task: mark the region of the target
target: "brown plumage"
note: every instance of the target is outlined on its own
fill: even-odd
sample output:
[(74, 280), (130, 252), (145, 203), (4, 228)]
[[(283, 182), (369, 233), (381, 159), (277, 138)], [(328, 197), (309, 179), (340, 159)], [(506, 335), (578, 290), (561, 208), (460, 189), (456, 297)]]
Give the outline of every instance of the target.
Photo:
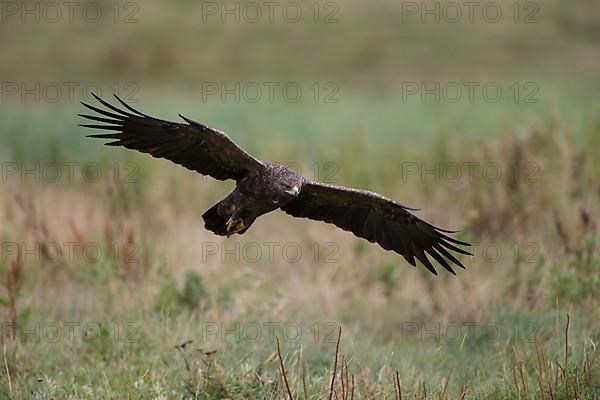
[(114, 131), (116, 133), (89, 135), (94, 138), (113, 139), (107, 145), (122, 146), (149, 154), (155, 157), (168, 159), (187, 168), (220, 180), (234, 179), (237, 183), (233, 192), (203, 214), (206, 228), (218, 235), (229, 236), (236, 233), (243, 234), (259, 216), (279, 208), (292, 216), (311, 219), (331, 223), (360, 237), (402, 255), (414, 267), (419, 260), (432, 274), (436, 271), (427, 255), (432, 257), (444, 268), (454, 274), (451, 263), (464, 268), (460, 260), (448, 251), (464, 254), (471, 254), (458, 246), (470, 246), (447, 235), (454, 232), (436, 227), (418, 218), (409, 212), (410, 208), (373, 192), (310, 181), (285, 166), (256, 159), (234, 143), (227, 134), (181, 116), (186, 123), (169, 122), (154, 118), (137, 111), (115, 96), (125, 110), (120, 109), (94, 96), (107, 110), (83, 103), (83, 105), (102, 116), (80, 114), (83, 118), (102, 123), (80, 125), (89, 128)]

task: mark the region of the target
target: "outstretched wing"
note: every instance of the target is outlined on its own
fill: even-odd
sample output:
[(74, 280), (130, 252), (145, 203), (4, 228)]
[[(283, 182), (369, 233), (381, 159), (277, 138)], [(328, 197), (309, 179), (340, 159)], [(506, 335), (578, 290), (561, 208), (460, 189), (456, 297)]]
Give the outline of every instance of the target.
[(406, 206), (373, 192), (307, 181), (302, 187), (298, 197), (291, 202), (282, 207), (283, 211), (293, 216), (331, 223), (360, 237), (377, 243), (386, 250), (392, 250), (402, 255), (411, 265), (416, 266), (415, 257), (432, 273), (437, 274), (426, 254), (434, 258), (440, 265), (453, 274), (452, 263), (464, 268), (464, 266), (449, 250), (469, 255), (470, 253), (454, 245), (470, 246), (469, 244), (449, 237), (446, 233), (454, 233), (434, 226), (412, 215)]
[(91, 115), (79, 114), (80, 116), (102, 124), (86, 124), (80, 125), (87, 128), (116, 131), (116, 133), (95, 134), (87, 137), (115, 140), (105, 144), (115, 146), (122, 146), (152, 155), (157, 158), (164, 158), (189, 169), (220, 180), (234, 179), (238, 181), (250, 173), (256, 173), (264, 168), (262, 163), (234, 143), (227, 134), (181, 116), (187, 123), (178, 123), (165, 121), (151, 117), (134, 109), (115, 95), (115, 97), (126, 110), (119, 109), (94, 95), (97, 101), (108, 109), (103, 109), (81, 102), (84, 106), (100, 115)]

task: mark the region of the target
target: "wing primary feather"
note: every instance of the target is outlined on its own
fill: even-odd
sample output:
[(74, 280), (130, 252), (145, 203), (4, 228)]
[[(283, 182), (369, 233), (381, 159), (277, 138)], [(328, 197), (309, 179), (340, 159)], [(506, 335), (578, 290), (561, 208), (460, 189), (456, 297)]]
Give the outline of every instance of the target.
[(421, 211), (421, 209), (420, 208), (416, 208), (408, 206), (404, 204), (396, 202), (397, 206), (398, 205), (405, 210), (414, 211)]
[(441, 240), (438, 242), (448, 249), (452, 250), (461, 254), (468, 255), (472, 256), (473, 254), (457, 247), (449, 243), (444, 240)]
[(460, 232), (460, 230), (449, 230), (445, 229), (432, 225), (428, 223), (428, 225), (432, 226), (435, 230), (446, 233), (452, 234)]
[(411, 265), (414, 267), (416, 267), (416, 263), (413, 255), (411, 254), (409, 255), (404, 255), (405, 260)]
[(121, 138), (123, 134), (119, 133), (114, 133), (116, 134), (102, 134), (88, 135), (85, 137), (94, 138), (106, 139), (117, 138)]
[(446, 235), (440, 235), (442, 239), (451, 242), (455, 244), (466, 246), (471, 246), (471, 244), (453, 238)]
[(97, 129), (109, 130), (118, 131), (122, 131), (123, 127), (121, 126), (102, 125), (84, 124), (80, 124), (79, 126), (88, 128)]
[(436, 243), (433, 247), (444, 256), (457, 265), (464, 269), (465, 269), (465, 267), (462, 263), (461, 261), (460, 261), (450, 253), (442, 246), (438, 243)]
[(78, 114), (78, 116), (91, 120), (99, 122), (103, 122), (111, 124), (119, 124), (123, 121), (111, 119), (94, 116), (90, 115), (82, 114)]
[(114, 106), (102, 99), (98, 96), (92, 92), (92, 96), (99, 102), (106, 107), (116, 112), (128, 117), (133, 117), (136, 115), (130, 114)]
[(121, 104), (126, 108), (137, 115), (142, 117), (156, 119), (135, 109), (126, 103), (120, 98), (115, 94), (112, 95), (117, 99), (117, 101)]
[(115, 114), (110, 112), (91, 105), (84, 102), (80, 103), (87, 108), (100, 114), (109, 117), (122, 121), (124, 121), (128, 118), (126, 116), (122, 115)]
[(461, 230), (449, 230), (438, 227), (429, 223), (425, 221), (423, 221), (425, 224), (437, 231), (453, 234), (456, 233), (461, 232)]
[(189, 124), (195, 126), (199, 127), (206, 131), (210, 129), (209, 127), (205, 125), (190, 119), (186, 117), (181, 114), (178, 114), (181, 118)]
[(427, 222), (428, 221), (423, 221), (425, 224), (437, 231), (453, 234), (454, 233), (461, 232), (458, 230), (449, 230), (438, 227), (432, 224)]
[(428, 248), (428, 254), (429, 254), (445, 269), (454, 275), (456, 275), (456, 273), (451, 267), (448, 263), (440, 254), (436, 252), (434, 248), (430, 248), (429, 250)]
[[(437, 272), (427, 257), (425, 253), (422, 249), (415, 249), (415, 255), (418, 260), (432, 273), (437, 276)], [(414, 249), (414, 244), (413, 247)]]

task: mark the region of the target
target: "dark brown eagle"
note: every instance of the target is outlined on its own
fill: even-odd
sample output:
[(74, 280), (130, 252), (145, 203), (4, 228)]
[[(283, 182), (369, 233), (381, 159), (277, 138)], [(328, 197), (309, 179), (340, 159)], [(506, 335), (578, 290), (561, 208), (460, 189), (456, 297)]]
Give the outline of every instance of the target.
[(286, 166), (256, 159), (234, 143), (226, 133), (209, 127), (180, 115), (186, 123), (169, 122), (146, 115), (134, 109), (115, 95), (116, 100), (126, 109), (120, 109), (93, 95), (107, 109), (103, 109), (81, 102), (84, 106), (102, 116), (78, 114), (82, 117), (101, 123), (81, 125), (88, 128), (115, 131), (114, 133), (92, 135), (88, 137), (114, 140), (106, 145), (121, 146), (149, 154), (154, 157), (167, 159), (186, 168), (220, 180), (234, 179), (237, 184), (233, 192), (203, 214), (206, 229), (222, 236), (245, 233), (258, 216), (279, 209), (293, 216), (331, 223), (360, 237), (402, 255), (411, 265), (416, 266), (415, 259), (419, 260), (431, 273), (437, 273), (426, 254), (430, 255), (444, 268), (454, 274), (451, 262), (463, 268), (463, 264), (448, 250), (467, 255), (471, 254), (455, 245), (470, 246), (447, 235), (456, 232), (442, 229), (425, 222), (408, 212), (411, 208), (373, 192), (310, 181)]

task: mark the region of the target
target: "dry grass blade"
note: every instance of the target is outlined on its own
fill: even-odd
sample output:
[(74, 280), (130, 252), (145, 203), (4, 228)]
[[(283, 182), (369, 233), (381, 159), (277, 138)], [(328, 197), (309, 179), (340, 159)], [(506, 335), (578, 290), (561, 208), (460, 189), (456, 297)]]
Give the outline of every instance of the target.
[(394, 377), (395, 379), (394, 383), (395, 383), (396, 394), (397, 400), (402, 400), (402, 394), (400, 381), (399, 377), (399, 373), (397, 370)]
[(575, 370), (575, 373), (573, 377), (573, 385), (574, 395), (574, 399), (577, 400), (579, 399), (577, 388), (578, 374), (578, 367), (579, 369), (578, 365)]
[(349, 365), (351, 360), (345, 357), (342, 357), (342, 370), (341, 374), (342, 376), (342, 380), (345, 381), (344, 388), (345, 386), (344, 400), (348, 400), (348, 396), (350, 396), (350, 382)]
[(524, 362), (521, 360), (520, 360), (518, 365), (523, 391), (524, 396), (527, 397), (528, 393), (528, 389), (525, 378), (525, 373), (524, 375), (523, 368)]
[(13, 340), (16, 340), (17, 334), (17, 305), (18, 289), (22, 275), (22, 271), (24, 263), (22, 257), (21, 247), (17, 245), (17, 257), (11, 262), (11, 266), (7, 273), (5, 284), (7, 292), (7, 296), (9, 311), (9, 318), (11, 326), (10, 332), (8, 336)]
[(459, 398), (459, 400), (464, 400), (466, 395), (466, 386), (463, 384), (461, 388), (461, 392)]
[(521, 389), (518, 382), (517, 375), (517, 363), (518, 363), (517, 359), (517, 355), (515, 346), (513, 345), (512, 349), (513, 351), (513, 369), (512, 367), (513, 372), (513, 376), (514, 384), (517, 394), (518, 397), (522, 396), (521, 395)]
[(333, 367), (333, 371), (332, 375), (330, 388), (329, 399), (330, 400), (333, 398), (334, 392), (334, 387), (337, 370), (337, 366), (339, 354), (339, 348), (341, 337), (341, 333), (342, 331), (341, 326), (339, 328), (338, 337), (336, 345), (336, 350), (334, 362)]
[(539, 387), (542, 400), (545, 400), (546, 396), (545, 397), (544, 387), (542, 383), (542, 380), (540, 375), (538, 374), (537, 378)]
[(565, 331), (565, 360), (564, 365), (565, 369), (567, 368), (568, 364), (568, 336), (570, 321), (570, 315), (571, 314), (567, 313), (567, 321)]
[(546, 380), (547, 374), (543, 359), (543, 357), (539, 347), (539, 343), (536, 336), (534, 339), (534, 346), (538, 363), (538, 371), (537, 378), (540, 391), (542, 398), (545, 399), (545, 393), (544, 389), (545, 385), (544, 383)]
[(563, 379), (563, 384), (565, 388), (565, 398), (569, 398), (569, 388), (567, 370), (568, 372), (568, 335), (570, 323), (570, 315), (571, 314), (567, 313), (567, 321), (565, 329), (565, 355), (564, 368), (562, 369)]
[(452, 369), (451, 368), (448, 372), (445, 383), (443, 389), (443, 390), (440, 396), (440, 400), (442, 400), (446, 398), (446, 394), (448, 385), (451, 377), (452, 371)]
[(345, 374), (344, 370), (345, 362), (345, 357), (346, 356), (342, 355), (341, 362), (341, 366), (340, 377), (342, 389), (342, 399), (345, 400), (346, 400), (346, 391), (347, 393), (346, 383), (344, 379)]
[(305, 398), (306, 399), (308, 400), (308, 395), (306, 383), (306, 367), (303, 359), (302, 366), (302, 380), (303, 390)]
[(7, 377), (9, 392), (10, 397), (12, 398), (12, 383), (11, 376), (6, 357), (6, 343), (4, 343), (3, 346), (3, 355), (4, 365)]
[(280, 349), (280, 345), (278, 337), (276, 337), (277, 350), (278, 356), (280, 363), (281, 371), (283, 379), (287, 392), (289, 399), (289, 400), (293, 400), (293, 398), (289, 385), (287, 378), (285, 369)]
[(193, 341), (189, 340), (181, 344), (174, 346), (175, 349), (181, 354), (184, 361), (185, 367), (188, 373), (191, 373), (192, 371), (191, 367), (189, 363), (188, 358), (186, 354), (186, 350), (185, 350), (188, 345), (192, 343), (192, 342)]

